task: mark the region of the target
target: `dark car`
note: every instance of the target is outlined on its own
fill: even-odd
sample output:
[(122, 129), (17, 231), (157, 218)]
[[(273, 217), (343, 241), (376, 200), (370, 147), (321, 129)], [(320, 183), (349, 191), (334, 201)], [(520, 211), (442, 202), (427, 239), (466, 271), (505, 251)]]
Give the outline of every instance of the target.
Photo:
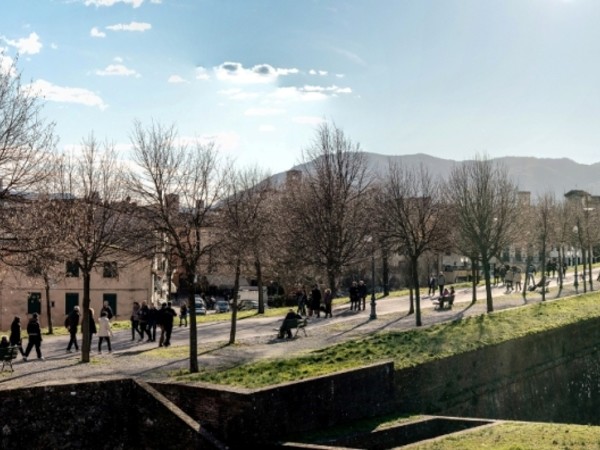
[(217, 300), (215, 304), (215, 309), (216, 313), (226, 313), (230, 311), (230, 307), (228, 302), (225, 300)]

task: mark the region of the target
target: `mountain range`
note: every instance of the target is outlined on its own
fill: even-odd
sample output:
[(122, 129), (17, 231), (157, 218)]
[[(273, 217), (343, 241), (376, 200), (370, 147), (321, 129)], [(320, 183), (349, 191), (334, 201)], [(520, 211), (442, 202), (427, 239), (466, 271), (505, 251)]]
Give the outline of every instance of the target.
[[(509, 175), (520, 191), (527, 191), (531, 193), (532, 200), (545, 193), (554, 193), (558, 201), (566, 193), (572, 190), (583, 190), (592, 195), (600, 195), (600, 162), (589, 165), (578, 163), (568, 158), (553, 159), (549, 158), (523, 157), (501, 157), (489, 159), (500, 164), (506, 168)], [(461, 161), (439, 158), (424, 154), (402, 155), (387, 155), (365, 152), (368, 167), (376, 174), (385, 175), (391, 163), (409, 167), (418, 167), (422, 164), (433, 176), (446, 178), (456, 164), (461, 164)], [(274, 176), (276, 180), (282, 180), (286, 173), (281, 173)], [(304, 165), (297, 165), (292, 169), (302, 169)]]

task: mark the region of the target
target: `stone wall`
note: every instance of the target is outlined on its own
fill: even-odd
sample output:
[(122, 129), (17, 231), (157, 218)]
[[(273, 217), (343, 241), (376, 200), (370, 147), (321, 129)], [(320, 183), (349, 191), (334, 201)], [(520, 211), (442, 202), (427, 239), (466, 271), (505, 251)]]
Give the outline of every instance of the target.
[(556, 422), (600, 424), (600, 418), (596, 413), (600, 408), (600, 320), (593, 319), (546, 332), (535, 334), (448, 358), (442, 359), (407, 369), (396, 371), (395, 381), (396, 391), (396, 410), (409, 413), (413, 412), (461, 416)]
[(168, 402), (152, 388), (128, 379), (85, 383), (62, 386), (52, 386), (0, 391), (0, 448), (71, 449), (89, 448), (100, 449), (157, 448), (166, 449), (195, 448), (219, 448), (218, 442), (212, 439), (192, 420)]
[(294, 433), (328, 427), (390, 412), (393, 396), (393, 364), (385, 363), (293, 383), (282, 384), (274, 387), (256, 390), (231, 389), (226, 387), (218, 390), (213, 386), (196, 386), (156, 383), (154, 387), (219, 438), (231, 445), (243, 447), (247, 443), (263, 443)]

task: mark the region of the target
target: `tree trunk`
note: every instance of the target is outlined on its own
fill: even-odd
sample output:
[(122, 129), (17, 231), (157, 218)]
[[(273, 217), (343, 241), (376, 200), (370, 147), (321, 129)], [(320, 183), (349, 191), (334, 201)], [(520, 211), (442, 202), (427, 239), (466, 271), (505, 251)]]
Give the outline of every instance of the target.
[(472, 298), (472, 304), (475, 304), (477, 301), (477, 283), (478, 285), (476, 273), (475, 260), (471, 258), (471, 276)]
[(415, 293), (416, 318), (416, 326), (422, 326), (421, 310), (420, 305), (420, 292), (418, 270), (418, 257), (411, 257), (412, 277), (412, 283), (414, 287)]
[(188, 302), (190, 314), (189, 315), (190, 323), (189, 332), (190, 330), (189, 342), (190, 346), (189, 353), (189, 369), (191, 373), (196, 373), (199, 371), (198, 360), (198, 353), (197, 322), (195, 300), (195, 290), (194, 286), (195, 274), (195, 270), (188, 270), (193, 268), (188, 268), (187, 272), (188, 294)]
[(50, 293), (51, 290), (50, 281), (47, 275), (44, 275), (44, 281), (46, 301), (47, 320), (48, 326), (48, 334), (52, 335), (53, 333), (52, 310), (51, 306)]
[[(489, 312), (493, 311), (493, 303), (492, 288), (490, 276), (490, 263), (488, 258), (484, 258), (482, 262), (483, 269), (484, 273), (484, 279), (486, 295), (486, 299), (488, 311)], [(491, 306), (491, 311), (490, 309)]]
[(81, 346), (82, 350), (81, 357), (81, 363), (90, 363), (90, 355), (91, 345), (89, 321), (90, 295), (91, 276), (89, 270), (82, 270), (83, 280), (83, 313), (82, 336), (82, 341)]
[(336, 278), (335, 273), (331, 271), (327, 271), (327, 274), (329, 287), (334, 296), (335, 296), (337, 292), (336, 287)]
[(254, 264), (255, 266), (255, 271), (257, 279), (258, 293), (258, 314), (264, 314), (265, 310), (265, 302), (263, 292), (262, 269), (260, 259), (257, 257)]
[(240, 266), (242, 262), (237, 257), (235, 265), (235, 274), (233, 292), (232, 307), (231, 324), (229, 344), (234, 344), (236, 338), (237, 316), (238, 305), (237, 302), (237, 298), (239, 287), (239, 281), (241, 270)]
[(389, 277), (390, 273), (389, 266), (389, 258), (387, 250), (382, 254), (382, 267), (383, 289), (384, 291), (382, 296), (386, 297), (390, 295), (389, 288)]

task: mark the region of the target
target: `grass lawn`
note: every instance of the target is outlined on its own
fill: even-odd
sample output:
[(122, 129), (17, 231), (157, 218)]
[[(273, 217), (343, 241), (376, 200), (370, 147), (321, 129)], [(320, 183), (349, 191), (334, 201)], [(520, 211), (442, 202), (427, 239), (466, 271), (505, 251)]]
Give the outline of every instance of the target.
[(402, 331), (382, 332), (361, 338), (359, 346), (355, 341), (349, 341), (293, 358), (261, 361), (217, 372), (203, 371), (195, 374), (181, 373), (173, 374), (178, 381), (198, 381), (254, 388), (261, 387), (323, 375), (387, 360), (392, 360), (397, 368), (409, 367), (429, 361), (446, 357), (526, 335), (543, 331), (590, 318), (600, 316), (600, 293), (594, 292), (577, 296), (467, 318), (424, 328)]

